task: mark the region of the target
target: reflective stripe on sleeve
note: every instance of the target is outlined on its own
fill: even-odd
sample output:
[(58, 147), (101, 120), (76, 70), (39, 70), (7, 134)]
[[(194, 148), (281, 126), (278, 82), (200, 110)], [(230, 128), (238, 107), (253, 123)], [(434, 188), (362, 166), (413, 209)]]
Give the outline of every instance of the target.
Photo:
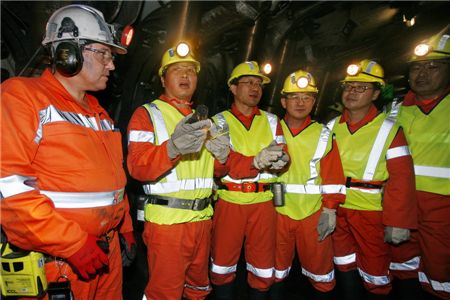
[(333, 259), (335, 264), (338, 265), (344, 265), (349, 264), (355, 262), (356, 262), (356, 253), (354, 253), (344, 256), (335, 256)]
[(381, 193), (381, 189), (368, 189), (355, 187), (351, 187), (348, 189), (355, 190), (365, 193), (372, 194), (376, 194)]
[(334, 270), (324, 275), (319, 275), (312, 273), (308, 271), (302, 267), (302, 274), (310, 278), (316, 282), (332, 282), (335, 276), (334, 275)]
[(415, 175), (422, 176), (450, 179), (450, 168), (440, 167), (423, 166), (415, 165), (414, 167)]
[(397, 158), (399, 157), (411, 155), (410, 151), (408, 146), (402, 146), (393, 148), (387, 150), (386, 157), (387, 160)]
[(212, 289), (211, 286), (207, 285), (209, 286), (194, 286), (186, 283), (184, 286), (185, 288), (194, 289), (192, 290), (206, 291), (210, 291)]
[(399, 263), (397, 263), (391, 262), (389, 267), (391, 270), (410, 271), (418, 270), (420, 262), (420, 257), (418, 256), (415, 257), (405, 262)]
[(419, 281), (422, 283), (426, 283), (431, 285), (434, 291), (443, 291), (449, 293), (450, 293), (450, 282), (441, 282), (434, 280), (428, 278), (426, 274), (422, 272), (418, 272)]
[(267, 268), (263, 269), (254, 267), (254, 266), (247, 262), (246, 266), (247, 271), (251, 272), (252, 273), (256, 276), (262, 278), (272, 278), (274, 272), (274, 268)]
[(106, 192), (61, 192), (47, 191), (41, 190), (40, 193), (46, 195), (54, 204), (56, 208), (88, 208), (110, 206), (118, 203), (122, 201), (124, 193), (124, 188), (119, 190)]
[(128, 143), (131, 142), (145, 142), (154, 143), (155, 138), (154, 137), (154, 133), (149, 131), (130, 130), (128, 136)]
[(30, 191), (35, 190), (35, 188), (26, 184), (26, 180), (31, 182), (37, 180), (33, 177), (30, 177), (18, 175), (10, 175), (12, 176), (5, 177), (0, 179), (0, 199), (1, 199), (19, 194)]
[(222, 274), (222, 275), (226, 274), (235, 273), (237, 268), (237, 264), (236, 264), (232, 266), (220, 266), (213, 263), (211, 263), (211, 272), (218, 274)]
[(287, 267), (289, 268), (283, 270), (279, 270), (275, 269), (275, 278), (279, 279), (283, 279), (287, 277), (288, 276), (291, 269), (291, 266)]
[[(168, 182), (158, 182), (154, 184), (147, 184), (143, 185), (144, 190), (146, 194), (150, 195), (151, 194), (162, 194), (176, 192), (181, 191), (201, 189), (212, 189), (213, 185), (213, 178), (195, 178), (197, 179), (192, 179), (176, 180)], [(176, 176), (176, 173), (171, 174)]]
[(388, 276), (379, 276), (371, 275), (358, 268), (358, 272), (365, 282), (375, 285), (379, 286), (384, 285), (386, 285), (390, 283), (390, 280)]

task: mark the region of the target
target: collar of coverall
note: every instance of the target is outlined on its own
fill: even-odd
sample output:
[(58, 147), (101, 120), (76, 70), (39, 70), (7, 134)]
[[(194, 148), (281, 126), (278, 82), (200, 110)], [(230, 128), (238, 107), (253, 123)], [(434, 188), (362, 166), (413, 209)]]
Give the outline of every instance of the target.
[(405, 95), (403, 103), (404, 106), (410, 106), (417, 105), (424, 113), (428, 113), (442, 101), (450, 92), (450, 85), (449, 85), (443, 94), (437, 97), (431, 99), (419, 100), (416, 99), (416, 93), (415, 93), (411, 90), (410, 89), (406, 95)]
[(367, 113), (359, 122), (352, 124), (350, 123), (350, 119), (348, 110), (346, 109), (345, 109), (339, 122), (340, 123), (346, 122), (349, 130), (352, 133), (356, 132), (359, 129), (373, 120), (380, 112), (373, 103)]
[[(163, 94), (158, 98), (168, 103), (174, 107), (181, 112), (185, 116), (191, 113), (192, 113), (192, 104), (194, 104), (190, 101), (183, 100), (174, 98), (170, 98)], [(185, 106), (187, 108), (179, 107), (181, 106)]]

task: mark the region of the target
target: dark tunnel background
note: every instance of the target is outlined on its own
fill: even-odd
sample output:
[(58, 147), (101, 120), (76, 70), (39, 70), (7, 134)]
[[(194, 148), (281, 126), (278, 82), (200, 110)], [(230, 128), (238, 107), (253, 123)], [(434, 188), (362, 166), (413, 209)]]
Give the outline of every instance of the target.
[[(116, 58), (116, 70), (110, 79), (106, 90), (96, 94), (124, 135), (124, 149), (126, 154), (126, 128), (131, 115), (137, 107), (159, 96), (162, 90), (157, 72), (163, 52), (181, 40), (190, 42), (201, 65), (198, 87), (194, 97), (195, 105), (204, 104), (208, 106), (211, 115), (228, 108), (232, 100), (225, 82), (234, 66), (245, 60), (255, 60), (261, 63), (272, 62), (271, 82), (265, 89), (259, 107), (282, 116), (283, 112), (279, 103), (280, 93), (285, 76), (301, 67), (312, 73), (318, 85), (319, 95), (314, 117), (321, 121), (326, 121), (337, 114), (340, 100), (340, 82), (344, 77), (347, 64), (366, 58), (376, 59), (384, 68), (389, 88), (380, 102), (380, 106), (404, 95), (409, 87), (406, 78), (407, 62), (415, 44), (441, 30), (450, 23), (450, 2), (440, 1), (351, 1), (273, 1), (1, 1), (1, 81), (13, 76), (38, 76), (47, 65), (49, 61), (40, 45), (45, 29), (45, 23), (54, 10), (71, 3), (88, 4), (102, 11), (108, 23), (132, 24), (135, 29), (135, 34), (127, 55)], [(145, 281), (146, 272), (145, 252), (141, 249), (141, 255), (131, 268), (125, 270), (125, 299), (140, 299)], [(134, 200), (140, 191), (140, 185), (129, 177), (128, 189), (133, 215), (136, 211)], [(306, 281), (294, 279), (290, 281), (295, 289), (308, 289)], [(415, 26), (407, 26), (406, 21), (415, 16)], [(137, 232), (142, 231), (142, 225), (134, 219)], [(238, 278), (243, 278), (246, 274), (238, 273)], [(293, 276), (300, 276), (298, 271)]]

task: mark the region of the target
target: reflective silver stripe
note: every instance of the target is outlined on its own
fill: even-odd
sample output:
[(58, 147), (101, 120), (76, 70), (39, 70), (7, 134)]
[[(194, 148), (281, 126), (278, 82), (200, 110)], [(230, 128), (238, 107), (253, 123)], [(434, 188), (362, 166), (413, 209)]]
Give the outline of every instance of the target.
[(319, 275), (312, 273), (308, 271), (302, 267), (302, 274), (310, 278), (316, 282), (332, 282), (335, 276), (334, 275), (334, 270), (324, 275)]
[(169, 139), (169, 135), (168, 134), (166, 125), (162, 114), (158, 107), (153, 103), (149, 103), (151, 104), (147, 104), (143, 105), (149, 110), (150, 110), (153, 124), (154, 128), (157, 133), (158, 139), (158, 143), (161, 144)]
[(425, 283), (430, 284), (435, 291), (441, 291), (445, 292), (450, 293), (450, 282), (441, 282), (434, 280), (428, 278), (426, 274), (422, 272), (418, 272), (419, 281), (423, 283)]
[(330, 184), (326, 185), (321, 185), (321, 190), (322, 194), (346, 194), (346, 186), (344, 185), (340, 185), (334, 184), (336, 185)]
[(274, 268), (269, 268), (263, 269), (254, 267), (254, 266), (247, 262), (246, 267), (247, 271), (248, 271), (252, 273), (256, 276), (262, 278), (272, 278), (274, 272)]
[(185, 288), (189, 288), (195, 290), (203, 291), (207, 291), (211, 290), (211, 286), (207, 285), (209, 286), (194, 286), (186, 283), (184, 286)]
[(320, 134), (318, 143), (316, 147), (316, 150), (309, 164), (310, 166), (310, 179), (308, 179), (307, 183), (310, 184), (314, 184), (316, 179), (318, 176), (317, 168), (317, 164), (322, 158), (326, 150), (329, 139), (329, 137), (331, 133), (337, 118), (335, 118), (329, 122), (325, 125), (324, 125)]
[[(197, 178), (195, 179), (189, 179), (179, 180), (167, 182), (160, 182), (153, 184), (147, 184), (143, 185), (144, 190), (146, 194), (150, 195), (151, 194), (155, 194), (168, 193), (182, 191), (201, 189), (212, 189), (213, 185), (213, 178)], [(174, 173), (176, 177), (176, 173), (174, 172)]]
[(289, 274), (291, 267), (290, 265), (288, 268), (283, 270), (279, 270), (275, 269), (275, 278), (279, 279), (283, 279), (287, 277)]
[(410, 271), (418, 270), (420, 262), (420, 257), (418, 256), (415, 257), (405, 262), (399, 263), (397, 263), (391, 262), (389, 267), (391, 270)]
[(154, 138), (154, 133), (149, 131), (131, 130), (130, 129), (128, 136), (128, 143), (131, 142), (145, 142), (154, 143), (155, 137)]
[(388, 150), (386, 154), (386, 158), (387, 160), (404, 156), (412, 155), (411, 154), (408, 146), (399, 146), (401, 147), (397, 147), (389, 149)]
[(211, 272), (218, 274), (226, 274), (235, 273), (237, 268), (237, 264), (232, 266), (220, 266), (213, 263), (212, 263), (210, 268)]
[(259, 174), (255, 177), (251, 178), (239, 179), (235, 179), (227, 175), (224, 178), (223, 176), (223, 180), (235, 183), (253, 182), (256, 182), (265, 179), (269, 179), (277, 177), (276, 176), (276, 175), (263, 172), (265, 173), (257, 173)]
[(56, 208), (87, 208), (108, 206), (116, 204), (122, 201), (123, 197), (124, 189), (114, 191), (106, 192), (61, 192), (47, 191), (41, 190), (40, 193), (45, 195), (51, 199), (54, 204)]
[(344, 265), (349, 264), (355, 262), (356, 262), (356, 253), (354, 253), (344, 256), (335, 256), (333, 259), (335, 264), (338, 265)]
[[(278, 120), (277, 116), (271, 113), (267, 112), (265, 112), (267, 117), (268, 122), (271, 129), (273, 139), (272, 137), (272, 139), (277, 141), (277, 143), (281, 143), (285, 143), (283, 136), (277, 136), (276, 133), (277, 126), (278, 122)], [(279, 140), (280, 140), (280, 142), (278, 141)], [(277, 139), (278, 138), (278, 140)]]
[(415, 165), (414, 168), (416, 177), (417, 176), (423, 176), (439, 178), (444, 178), (449, 179), (450, 177), (450, 168), (443, 167), (439, 167), (423, 166)]
[(285, 140), (284, 136), (276, 136), (275, 139), (276, 143), (279, 144), (286, 144), (286, 140)]
[(358, 268), (359, 273), (365, 282), (375, 285), (381, 286), (382, 285), (386, 285), (390, 283), (390, 280), (388, 276), (377, 276), (371, 275)]
[(62, 111), (51, 105), (46, 108), (42, 109), (39, 113), (39, 125), (37, 129), (36, 134), (34, 141), (38, 144), (42, 138), (42, 131), (43, 126), (49, 123), (58, 122), (67, 122), (72, 124), (90, 128), (96, 131), (102, 130), (103, 131), (109, 131), (114, 130), (114, 125), (111, 120), (106, 119), (100, 120), (100, 129), (98, 126), (97, 121), (95, 117), (87, 117), (80, 113)]
[(18, 194), (34, 190), (36, 189), (26, 184), (26, 181), (34, 182), (37, 178), (18, 175), (10, 175), (12, 176), (5, 177), (0, 179), (0, 200), (7, 197), (14, 196)]
[(320, 185), (310, 185), (292, 184), (285, 184), (285, 187), (286, 193), (305, 194), (321, 194), (321, 190)]
[(355, 187), (351, 187), (348, 189), (355, 190), (365, 193), (372, 194), (377, 194), (381, 193), (382, 190), (380, 189), (367, 189)]
[(387, 117), (383, 122), (381, 127), (378, 132), (377, 136), (372, 147), (367, 164), (365, 169), (364, 174), (362, 179), (368, 181), (373, 180), (375, 172), (385, 144), (387, 140), (389, 134), (391, 130), (394, 125), (394, 121)]

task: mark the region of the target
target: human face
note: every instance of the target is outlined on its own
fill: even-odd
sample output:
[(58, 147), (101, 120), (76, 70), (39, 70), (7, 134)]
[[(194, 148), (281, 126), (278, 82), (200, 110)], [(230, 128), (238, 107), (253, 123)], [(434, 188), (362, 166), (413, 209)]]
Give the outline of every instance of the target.
[(416, 94), (418, 100), (425, 99), (431, 99), (439, 96), (444, 93), (450, 82), (450, 65), (449, 67), (450, 60), (436, 60), (420, 61), (411, 63), (409, 70), (409, 83), (411, 88)]
[(234, 99), (237, 105), (240, 105), (249, 108), (257, 106), (262, 96), (262, 91), (263, 87), (261, 78), (254, 76), (242, 76), (236, 84), (231, 85), (230, 89), (234, 96)]
[(305, 119), (311, 112), (315, 102), (315, 93), (295, 92), (297, 93), (289, 93), (281, 98), (281, 103), (284, 109), (286, 109), (286, 114), (288, 119), (292, 119), (301, 122), (305, 120)]
[(165, 94), (170, 98), (174, 98), (176, 99), (190, 101), (196, 89), (197, 83), (197, 76), (196, 67), (194, 63), (186, 62), (179, 62), (170, 65), (165, 72), (164, 76), (161, 78), (162, 84), (165, 89)]
[(105, 89), (111, 70), (112, 72), (115, 68), (110, 47), (99, 43), (92, 43), (84, 47), (82, 55), (83, 55), (84, 61), (82, 69), (79, 74), (80, 84), (84, 86), (86, 90), (93, 91), (97, 91)]
[(380, 94), (380, 90), (376, 89), (373, 83), (363, 82), (347, 82), (343, 84), (342, 101), (346, 109), (352, 112), (359, 112), (357, 111), (367, 112), (372, 104), (372, 102), (376, 100)]

